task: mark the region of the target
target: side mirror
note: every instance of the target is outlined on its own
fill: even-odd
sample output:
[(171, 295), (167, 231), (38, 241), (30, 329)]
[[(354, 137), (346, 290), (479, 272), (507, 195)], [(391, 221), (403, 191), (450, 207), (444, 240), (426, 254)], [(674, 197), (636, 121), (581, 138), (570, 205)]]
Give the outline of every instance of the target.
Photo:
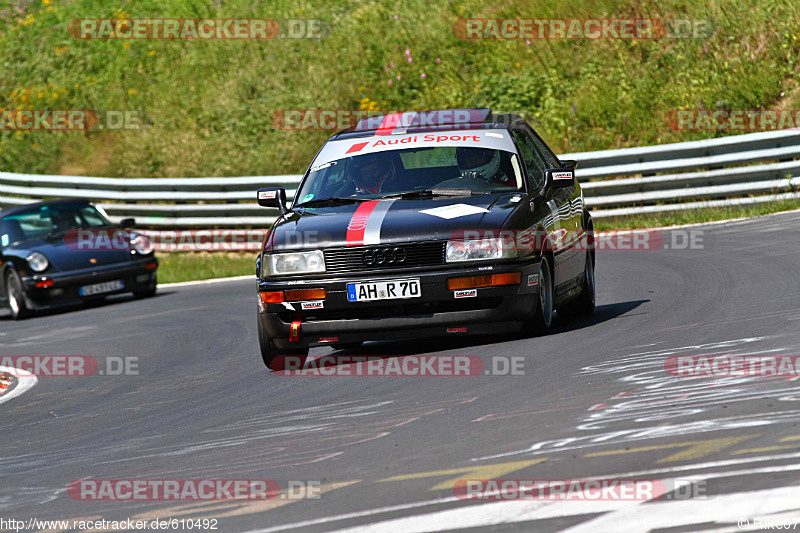
[(545, 194), (549, 189), (555, 189), (568, 188), (574, 186), (575, 183), (574, 172), (573, 168), (565, 167), (566, 168), (549, 169), (545, 170), (545, 182), (544, 189)]
[(562, 160), (560, 161), (563, 167), (575, 169), (578, 165), (578, 161), (574, 160)]
[(266, 188), (262, 188), (257, 190), (257, 199), (258, 203), (261, 207), (276, 208), (283, 214), (287, 213), (288, 209), (286, 203), (286, 193), (284, 188), (280, 187), (270, 187)]
[(125, 218), (120, 221), (119, 226), (122, 228), (130, 228), (134, 227), (136, 223), (134, 218)]

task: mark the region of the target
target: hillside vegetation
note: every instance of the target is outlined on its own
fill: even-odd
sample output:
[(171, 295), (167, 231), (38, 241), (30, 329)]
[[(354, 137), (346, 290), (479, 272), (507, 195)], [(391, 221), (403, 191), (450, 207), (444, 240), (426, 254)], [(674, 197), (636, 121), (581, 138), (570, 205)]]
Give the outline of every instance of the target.
[[(0, 171), (107, 176), (152, 177), (264, 175), (302, 172), (330, 132), (274, 130), (271, 115), (281, 109), (421, 109), (483, 106), (524, 113), (558, 152), (594, 150), (697, 139), (725, 134), (720, 132), (678, 132), (668, 129), (664, 117), (669, 110), (690, 108), (767, 109), (798, 107), (797, 75), (800, 46), (800, 5), (795, 1), (761, 0), (670, 0), (646, 3), (636, 0), (439, 1), (239, 0), (0, 0), (0, 108), (134, 110), (146, 113), (146, 129), (120, 132), (0, 132)], [(277, 39), (266, 41), (77, 40), (68, 35), (67, 24), (76, 18), (241, 18), (322, 19), (332, 31), (323, 39)], [(463, 40), (453, 31), (456, 20), (471, 17), (704, 19), (711, 21), (714, 31), (709, 38), (638, 40)]]

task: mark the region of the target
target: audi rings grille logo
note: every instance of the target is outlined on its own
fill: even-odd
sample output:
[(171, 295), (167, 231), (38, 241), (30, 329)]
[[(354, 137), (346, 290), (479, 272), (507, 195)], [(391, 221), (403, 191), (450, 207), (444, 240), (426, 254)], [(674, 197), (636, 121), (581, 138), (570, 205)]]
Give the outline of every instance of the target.
[(400, 247), (396, 247), (392, 248), (382, 248), (370, 249), (364, 252), (362, 256), (362, 259), (365, 266), (380, 266), (397, 265), (401, 264), (406, 260), (407, 256), (405, 249)]

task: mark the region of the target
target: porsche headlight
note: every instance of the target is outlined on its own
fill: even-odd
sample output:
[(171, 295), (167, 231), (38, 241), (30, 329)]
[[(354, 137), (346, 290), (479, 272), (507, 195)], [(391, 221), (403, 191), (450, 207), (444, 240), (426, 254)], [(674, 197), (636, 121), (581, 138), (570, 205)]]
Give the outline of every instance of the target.
[(325, 265), (323, 253), (320, 249), (312, 251), (289, 253), (264, 253), (262, 260), (262, 271), (264, 276), (273, 276), (325, 272)]
[(454, 240), (448, 242), (446, 250), (446, 261), (451, 262), (484, 260), (492, 260), (508, 258), (513, 258), (518, 256), (517, 250), (506, 243), (500, 238), (486, 238), (482, 239)]
[(144, 235), (136, 233), (131, 233), (131, 244), (134, 249), (138, 253), (142, 255), (147, 255), (153, 252), (154, 248), (149, 238)]
[(45, 256), (41, 253), (37, 252), (34, 252), (26, 258), (27, 261), (30, 268), (35, 272), (42, 272), (48, 268), (49, 262)]

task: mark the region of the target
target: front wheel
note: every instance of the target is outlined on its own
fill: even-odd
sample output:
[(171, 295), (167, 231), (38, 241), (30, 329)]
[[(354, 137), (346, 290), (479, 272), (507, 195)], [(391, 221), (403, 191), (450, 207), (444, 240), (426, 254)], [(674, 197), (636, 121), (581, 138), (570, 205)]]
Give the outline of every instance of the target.
[(258, 326), (258, 337), (260, 350), (263, 362), (266, 367), (274, 371), (280, 370), (284, 370), (284, 359), (277, 356), (292, 356), (300, 359), (298, 367), (302, 367), (305, 363), (308, 353), (308, 348), (304, 348), (284, 349), (278, 348), (274, 341), (268, 337), (267, 333), (264, 331), (260, 317), (257, 317)]
[(534, 314), (530, 321), (530, 333), (537, 335), (543, 335), (548, 332), (552, 323), (553, 315), (553, 286), (552, 271), (549, 258), (545, 255), (540, 263), (539, 282), (539, 295), (536, 302)]
[(132, 291), (135, 298), (139, 299), (153, 297), (156, 293), (157, 289), (155, 285), (154, 287), (142, 290)]
[(6, 277), (6, 289), (8, 300), (8, 306), (11, 312), (12, 318), (16, 320), (24, 319), (32, 314), (26, 303), (24, 290), (19, 276), (14, 270), (10, 270)]

